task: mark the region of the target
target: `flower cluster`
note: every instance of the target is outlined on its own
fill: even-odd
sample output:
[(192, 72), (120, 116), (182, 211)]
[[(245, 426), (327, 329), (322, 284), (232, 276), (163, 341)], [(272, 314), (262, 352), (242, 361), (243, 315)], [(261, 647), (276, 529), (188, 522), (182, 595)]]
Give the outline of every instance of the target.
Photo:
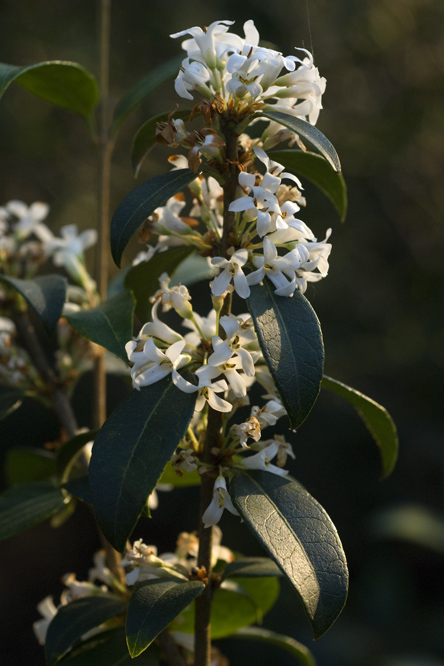
[[(185, 99), (193, 99), (193, 93), (197, 92), (205, 98), (219, 97), (227, 105), (231, 102), (243, 111), (253, 105), (271, 100), (285, 100), (282, 104), (286, 113), (300, 117), (308, 117), (309, 121), (314, 124), (322, 107), (321, 101), (326, 82), (314, 66), (311, 54), (304, 49), (298, 49), (306, 54), (303, 60), (293, 55), (285, 56), (272, 49), (259, 46), (259, 34), (251, 19), (244, 24), (244, 39), (228, 31), (233, 21), (214, 21), (210, 26), (203, 30), (198, 26), (170, 35), (175, 39), (189, 34), (191, 38), (184, 41), (181, 46), (187, 53), (175, 83), (176, 92)], [(273, 110), (281, 110), (281, 103), (272, 105)]]

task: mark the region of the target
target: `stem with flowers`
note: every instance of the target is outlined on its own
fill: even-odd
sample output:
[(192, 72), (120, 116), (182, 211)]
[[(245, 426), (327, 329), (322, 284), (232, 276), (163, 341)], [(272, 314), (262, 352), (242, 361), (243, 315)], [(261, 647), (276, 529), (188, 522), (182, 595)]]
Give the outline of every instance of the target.
[[(338, 155), (326, 137), (315, 127), (325, 86), (310, 53), (300, 48), (302, 58), (263, 47), (253, 21), (244, 23), (244, 38), (229, 31), (232, 21), (217, 21), (204, 29), (193, 27), (171, 36), (187, 37), (181, 46), (187, 53), (174, 83), (178, 96), (194, 102), (193, 110), (167, 112), (147, 121), (135, 136), (132, 158), (136, 170), (156, 142), (188, 153), (169, 157), (170, 170), (145, 181), (127, 195), (113, 215), (110, 230), (111, 251), (117, 266), (134, 232), (147, 247), (127, 267), (125, 277), (107, 300), (102, 277), (98, 292), (85, 267), (83, 252), (93, 239), (90, 231), (77, 236), (74, 229), (64, 229), (58, 239), (43, 224), (39, 206), (33, 214), (13, 201), (0, 211), (1, 251), (6, 252), (8, 269), (2, 277), (9, 299), (26, 299), (47, 330), (74, 337), (63, 360), (76, 352), (78, 338), (90, 340), (125, 362), (133, 388), (97, 432), (71, 433), (54, 460), (59, 473), (27, 488), (37, 502), (30, 525), (51, 515), (55, 521), (80, 500), (93, 504), (99, 527), (118, 555), (112, 566), (103, 551), (97, 553), (87, 581), (78, 581), (73, 573), (64, 577), (66, 589), (57, 608), (49, 596), (38, 605), (43, 619), (35, 623), (35, 633), (44, 645), (49, 666), (71, 657), (93, 656), (97, 664), (107, 663), (106, 654), (167, 662), (170, 666), (224, 664), (224, 658), (211, 644), (211, 639), (231, 636), (268, 642), (289, 650), (302, 664), (314, 665), (312, 654), (298, 642), (253, 625), (272, 607), (278, 595), (279, 577), (285, 576), (300, 598), (316, 639), (332, 626), (345, 604), (348, 584), (346, 557), (332, 520), (316, 500), (288, 472), (296, 431), (308, 416), (322, 386), (351, 400), (374, 434), (374, 420), (385, 423), (384, 436), (377, 436), (387, 474), (396, 460), (396, 432), (385, 409), (340, 382), (323, 376), (324, 349), (319, 321), (304, 293), (328, 274), (331, 229), (320, 242), (298, 214), (306, 203), (298, 176), (308, 176), (336, 201), (345, 194)], [(185, 485), (200, 487), (200, 504), (195, 533), (180, 532), (174, 553), (160, 554), (135, 534), (159, 501), (157, 493), (168, 485), (179, 489)], [(225, 509), (241, 518), (267, 556), (248, 558), (222, 545), (219, 522)], [(139, 94), (140, 86), (117, 104), (109, 136), (101, 119), (102, 212), (105, 216), (111, 149), (115, 132)], [(13, 320), (1, 321), (0, 355), (7, 360), (9, 382), (30, 386), (32, 373), (16, 373), (33, 360), (15, 349)], [(29, 257), (28, 278), (37, 255), (65, 268), (78, 287), (36, 276), (32, 282), (12, 276), (19, 255)], [(208, 280), (213, 308), (206, 316), (196, 312), (188, 289), (197, 274)], [(0, 511), (0, 538), (15, 533), (8, 516), (26, 501), (22, 492), (12, 489)], [(88, 476), (77, 462), (80, 451), (89, 459)], [(262, 436), (279, 421), (288, 432)], [(136, 338), (132, 335), (134, 312), (141, 327)], [(38, 252), (30, 247), (32, 234), (42, 246)], [(172, 317), (167, 325), (162, 313), (170, 311)], [(262, 397), (251, 391), (253, 385), (263, 391)], [(257, 122), (261, 130), (247, 134)], [(52, 308), (39, 309), (41, 299)], [(308, 152), (304, 140), (318, 151)], [(272, 150), (284, 142), (288, 149)]]

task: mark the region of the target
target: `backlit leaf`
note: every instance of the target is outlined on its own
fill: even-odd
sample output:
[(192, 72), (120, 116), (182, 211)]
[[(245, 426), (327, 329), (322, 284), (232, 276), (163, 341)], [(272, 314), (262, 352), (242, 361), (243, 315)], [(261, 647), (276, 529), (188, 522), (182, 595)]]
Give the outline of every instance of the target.
[(394, 422), (390, 415), (383, 406), (356, 390), (330, 377), (324, 376), (322, 382), (322, 386), (346, 399), (353, 405), (364, 422), (379, 448), (382, 460), (383, 472), (383, 477), (388, 476), (392, 471), (396, 463), (398, 452), (398, 437), (396, 427)]
[[(83, 641), (59, 661), (60, 666), (134, 666), (134, 662), (128, 651), (125, 629), (121, 628), (114, 629), (95, 635), (87, 640)], [(154, 644), (138, 658), (137, 666), (158, 666), (160, 662), (159, 650)]]
[(239, 630), (229, 638), (236, 638), (267, 643), (280, 648), (288, 652), (296, 658), (302, 666), (317, 666), (314, 657), (306, 646), (292, 638), (260, 627), (246, 627)]
[(47, 480), (56, 474), (56, 465), (54, 453), (36, 448), (14, 447), (8, 450), (6, 454), (5, 467), (5, 474), (8, 482), (8, 486), (35, 481)]
[(316, 638), (325, 633), (338, 617), (346, 601), (348, 585), (348, 571), (344, 552), (335, 527), (326, 512), (306, 490), (296, 482), (268, 472), (243, 472), (237, 471), (230, 484), (230, 493), (242, 517), (262, 545), (287, 577), (300, 597)]
[(278, 111), (268, 111), (260, 113), (259, 117), (265, 117), (271, 120), (275, 121), (293, 131), (311, 143), (328, 162), (333, 170), (337, 172), (341, 172), (341, 165), (336, 151), (331, 143), (317, 128), (306, 121), (291, 115)]
[(223, 573), (223, 578), (244, 577), (259, 577), (282, 576), (282, 572), (270, 558), (256, 557), (244, 557), (229, 563), (228, 563)]
[(324, 158), (317, 154), (300, 150), (295, 150), (287, 149), (285, 150), (273, 150), (268, 153), (269, 157), (283, 165), (289, 171), (305, 177), (315, 184), (331, 201), (340, 215), (342, 222), (345, 218), (347, 209), (347, 191), (345, 182), (341, 173), (334, 172)]
[(17, 66), (0, 63), (0, 97), (11, 83), (15, 82), (37, 96), (54, 105), (68, 109), (80, 115), (88, 120), (99, 99), (99, 92), (96, 80), (86, 69), (76, 63), (60, 61), (47, 61), (28, 66)]

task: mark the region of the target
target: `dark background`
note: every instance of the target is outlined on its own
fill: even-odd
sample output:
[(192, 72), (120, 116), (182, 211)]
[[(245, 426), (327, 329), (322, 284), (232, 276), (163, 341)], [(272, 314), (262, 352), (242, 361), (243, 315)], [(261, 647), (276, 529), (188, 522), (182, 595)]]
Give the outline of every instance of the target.
[[(236, 19), (235, 31), (242, 34), (242, 22), (253, 17), (263, 39), (273, 43), (286, 55), (299, 45), (315, 51), (315, 63), (328, 82), (318, 126), (339, 150), (349, 194), (349, 213), (343, 226), (327, 200), (307, 185), (308, 207), (302, 216), (321, 239), (327, 227), (333, 226), (331, 266), (329, 278), (309, 287), (307, 294), (322, 323), (326, 349), (326, 373), (359, 389), (388, 407), (399, 428), (400, 460), (390, 479), (381, 482), (377, 448), (356, 414), (340, 400), (324, 393), (293, 440), (297, 457), (290, 470), (328, 511), (339, 531), (349, 562), (351, 578), (349, 601), (337, 624), (314, 645), (299, 602), (283, 583), (281, 601), (265, 620), (265, 625), (309, 644), (321, 666), (433, 666), (444, 663), (443, 373), (444, 358), (442, 193), (443, 189), (444, 3), (440, 0), (325, 0), (224, 2), (170, 2), (131, 0), (113, 5), (111, 69), (112, 93), (114, 101), (153, 67), (180, 52), (179, 41), (169, 40), (169, 33), (221, 19)], [(83, 122), (73, 114), (49, 106), (13, 85), (0, 105), (0, 204), (14, 198), (47, 201), (52, 208), (48, 222), (54, 230), (70, 222), (86, 229), (95, 225), (95, 162)], [(60, 594), (60, 576), (70, 570), (85, 578), (98, 542), (87, 510), (82, 508), (58, 531), (43, 525), (0, 545), (1, 665), (43, 664), (42, 651), (34, 639), (30, 626), (38, 616), (35, 606), (46, 594)], [(95, 3), (75, 0), (0, 1), (0, 61), (20, 65), (51, 59), (76, 60), (98, 75)], [(195, 490), (164, 493), (151, 522), (144, 522), (137, 534), (163, 551), (173, 549), (176, 532), (196, 529)], [(112, 179), (112, 209), (135, 184), (128, 161), (133, 133), (150, 115), (173, 108), (177, 100), (170, 82), (135, 111), (121, 130), (116, 148)], [(57, 426), (46, 411), (28, 406), (5, 422), (0, 431), (2, 453), (11, 445), (41, 445), (57, 436)], [(284, 653), (275, 653), (246, 643), (223, 641), (219, 646), (237, 664), (295, 663)], [(259, 554), (257, 543), (231, 514), (221, 520), (225, 544), (248, 555)], [(79, 386), (74, 400), (81, 426), (89, 425), (88, 377)], [(169, 153), (159, 147), (151, 154), (138, 181), (165, 170), (161, 162)], [(410, 508), (405, 520), (392, 521), (382, 534), (382, 519), (394, 507)], [(121, 398), (125, 387), (115, 379), (112, 384), (111, 408)], [(204, 304), (202, 314), (211, 307), (202, 286)]]

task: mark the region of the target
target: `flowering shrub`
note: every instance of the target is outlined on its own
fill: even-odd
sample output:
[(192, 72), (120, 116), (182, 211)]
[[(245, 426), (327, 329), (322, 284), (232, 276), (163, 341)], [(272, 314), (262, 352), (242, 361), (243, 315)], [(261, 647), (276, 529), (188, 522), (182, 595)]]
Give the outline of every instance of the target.
[[(381, 450), (385, 474), (390, 472), (396, 458), (396, 434), (389, 415), (381, 406), (336, 380), (323, 377), (324, 349), (319, 321), (308, 300), (310, 284), (328, 276), (331, 228), (320, 241), (301, 218), (306, 203), (300, 178), (309, 177), (332, 199), (342, 216), (345, 211), (345, 189), (335, 148), (316, 128), (326, 84), (305, 48), (288, 57), (262, 45), (253, 21), (244, 23), (244, 38), (230, 31), (231, 21), (216, 21), (203, 30), (197, 26), (175, 34), (186, 54), (174, 83), (177, 94), (194, 105), (192, 109), (167, 112), (147, 121), (134, 139), (132, 160), (136, 170), (155, 141), (186, 153), (169, 156), (169, 170), (142, 183), (126, 196), (113, 215), (110, 231), (111, 252), (117, 265), (135, 231), (147, 248), (137, 255), (107, 300), (85, 267), (84, 252), (96, 242), (96, 233), (63, 226), (57, 238), (43, 222), (49, 212), (47, 204), (11, 201), (0, 209), (1, 298), (6, 314), (0, 318), (0, 349), (3, 416), (18, 408), (25, 395), (54, 406), (68, 437), (54, 457), (56, 469), (23, 486), (14, 486), (0, 498), (0, 537), (5, 538), (50, 517), (57, 523), (82, 500), (93, 505), (99, 527), (106, 538), (106, 551), (96, 554), (88, 582), (78, 582), (74, 574), (64, 576), (65, 590), (57, 607), (49, 596), (38, 606), (43, 618), (34, 625), (49, 665), (84, 656), (105, 664), (110, 651), (155, 663), (223, 663), (223, 657), (210, 647), (210, 639), (232, 635), (282, 644), (305, 664), (314, 663), (309, 651), (295, 641), (251, 625), (275, 603), (279, 576), (286, 576), (299, 596), (316, 638), (329, 629), (345, 605), (348, 582), (346, 558), (337, 531), (323, 507), (288, 473), (288, 457), (294, 458), (294, 435), (309, 413), (322, 386), (344, 396), (359, 410)], [(125, 363), (134, 388), (97, 432), (79, 432), (68, 400), (77, 379), (102, 353), (102, 347)], [(129, 543), (141, 517), (159, 504), (155, 489), (193, 484), (200, 489), (200, 510), (194, 534), (180, 533), (176, 552), (161, 555), (138, 539)], [(221, 545), (220, 519), (225, 509), (245, 523), (263, 547), (268, 557), (246, 558)], [(212, 309), (206, 314), (196, 312), (188, 288), (197, 272), (208, 280)], [(72, 63), (41, 63), (50, 97), (53, 67), (65, 67), (90, 86), (92, 76)], [(52, 364), (38, 345), (44, 330), (57, 336), (58, 348)], [(67, 273), (73, 284), (60, 275), (36, 276), (48, 259)], [(77, 112), (88, 118), (96, 102), (94, 88)], [(288, 438), (272, 431), (280, 419), (290, 426)], [(43, 330), (37, 333), (27, 310), (35, 312)], [(251, 402), (250, 389), (258, 383), (263, 396)], [(134, 311), (141, 328), (133, 337)], [(310, 143), (318, 152), (308, 152), (304, 142)], [(113, 127), (119, 125), (118, 105)], [(211, 607), (216, 620), (210, 625)]]

